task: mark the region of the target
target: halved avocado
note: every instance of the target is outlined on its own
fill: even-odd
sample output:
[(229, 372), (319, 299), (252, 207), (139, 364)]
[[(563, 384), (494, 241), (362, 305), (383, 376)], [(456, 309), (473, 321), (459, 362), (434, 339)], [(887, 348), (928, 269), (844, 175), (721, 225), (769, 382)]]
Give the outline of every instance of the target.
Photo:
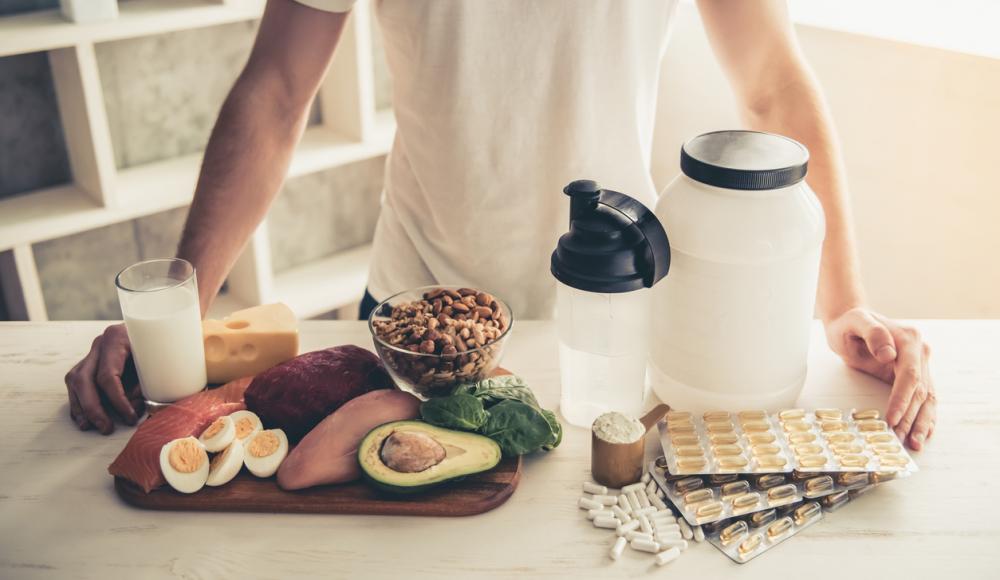
[(419, 421), (409, 420), (386, 423), (368, 433), (359, 445), (358, 458), (363, 477), (378, 489), (397, 494), (416, 493), (457, 478), (489, 470), (497, 465), (501, 458), (501, 450), (496, 442), (482, 435), (442, 428)]

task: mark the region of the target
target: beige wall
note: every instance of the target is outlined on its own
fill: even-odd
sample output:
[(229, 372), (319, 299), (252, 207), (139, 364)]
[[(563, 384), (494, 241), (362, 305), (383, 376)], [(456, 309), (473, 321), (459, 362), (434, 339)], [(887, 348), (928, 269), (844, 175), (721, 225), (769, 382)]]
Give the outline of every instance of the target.
[[(1000, 60), (799, 25), (799, 38), (829, 98), (843, 145), (854, 208), (865, 282), (872, 305), (890, 316), (910, 318), (1000, 318), (1000, 137)], [(728, 88), (712, 56), (694, 7), (682, 4), (664, 65), (653, 157), (653, 175), (660, 189), (676, 175), (680, 143), (703, 131), (739, 126)]]

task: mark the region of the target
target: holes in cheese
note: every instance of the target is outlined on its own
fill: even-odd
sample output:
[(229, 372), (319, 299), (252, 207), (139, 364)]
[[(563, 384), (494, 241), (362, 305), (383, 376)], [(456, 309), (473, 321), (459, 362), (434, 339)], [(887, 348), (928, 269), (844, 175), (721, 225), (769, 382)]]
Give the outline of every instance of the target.
[(258, 306), (234, 312), (223, 320), (208, 319), (203, 321), (203, 332), (208, 383), (223, 383), (242, 377), (254, 375), (298, 355), (298, 340), (297, 321), (292, 311), (285, 304), (278, 303)]

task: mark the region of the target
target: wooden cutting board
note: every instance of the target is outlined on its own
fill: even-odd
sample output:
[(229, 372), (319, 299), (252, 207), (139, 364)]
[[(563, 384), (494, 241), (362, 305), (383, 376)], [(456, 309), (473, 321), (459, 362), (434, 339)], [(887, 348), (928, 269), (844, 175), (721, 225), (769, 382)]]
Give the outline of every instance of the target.
[(519, 483), (522, 465), (521, 457), (504, 458), (493, 470), (471, 476), (414, 496), (392, 496), (379, 493), (362, 482), (317, 487), (294, 492), (284, 491), (278, 487), (274, 478), (259, 479), (244, 471), (228, 484), (218, 487), (205, 487), (193, 494), (181, 494), (166, 485), (147, 494), (132, 482), (115, 477), (115, 490), (125, 502), (138, 508), (156, 510), (230, 512), (350, 514), (377, 515), (440, 516), (452, 517), (480, 514), (498, 507), (510, 497)]

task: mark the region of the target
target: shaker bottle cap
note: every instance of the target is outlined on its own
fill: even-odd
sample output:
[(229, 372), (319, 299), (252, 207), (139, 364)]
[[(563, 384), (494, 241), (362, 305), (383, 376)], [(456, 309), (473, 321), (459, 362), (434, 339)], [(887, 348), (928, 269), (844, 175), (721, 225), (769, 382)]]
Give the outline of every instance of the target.
[(727, 130), (702, 134), (686, 142), (681, 149), (681, 169), (687, 177), (715, 187), (743, 190), (768, 190), (791, 186), (805, 178), (810, 153), (803, 145), (792, 139), (771, 133), (737, 130)]
[(564, 193), (570, 197), (570, 231), (561, 237), (551, 258), (551, 271), (555, 278), (571, 287), (591, 292), (620, 293), (652, 286), (666, 275), (670, 261), (670, 250), (666, 233), (654, 213), (638, 201), (624, 194), (600, 188), (596, 182), (589, 180), (578, 180), (564, 187)]

